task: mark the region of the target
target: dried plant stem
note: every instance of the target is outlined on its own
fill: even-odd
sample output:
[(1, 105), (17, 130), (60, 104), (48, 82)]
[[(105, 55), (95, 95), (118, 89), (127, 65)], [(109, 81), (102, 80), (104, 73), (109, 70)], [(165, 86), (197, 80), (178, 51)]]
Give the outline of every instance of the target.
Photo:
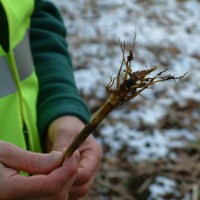
[(116, 98), (115, 95), (111, 94), (104, 104), (100, 107), (100, 108), (92, 117), (90, 121), (82, 130), (72, 142), (69, 147), (68, 147), (64, 153), (64, 158), (70, 157), (74, 152), (85, 140), (96, 128), (109, 113), (116, 107), (120, 104), (120, 99)]
[(132, 49), (130, 49), (128, 53), (129, 53), (127, 57), (125, 55), (125, 44), (121, 45), (122, 55), (122, 59), (120, 68), (116, 77), (111, 79), (109, 83), (106, 88), (107, 92), (111, 94), (106, 101), (101, 107), (93, 116), (91, 120), (75, 138), (67, 149), (64, 153), (64, 158), (70, 157), (73, 153), (85, 140), (96, 128), (107, 115), (115, 108), (119, 105), (134, 98), (147, 88), (159, 82), (170, 80), (176, 81), (176, 79), (182, 80), (180, 79), (185, 76), (185, 74), (179, 77), (177, 77), (170, 75), (163, 76), (163, 73), (167, 71), (167, 69), (161, 71), (152, 77), (147, 76), (157, 69), (157, 66), (154, 66), (149, 69), (138, 71), (132, 71), (131, 66), (131, 62), (134, 58), (134, 53), (135, 37)]

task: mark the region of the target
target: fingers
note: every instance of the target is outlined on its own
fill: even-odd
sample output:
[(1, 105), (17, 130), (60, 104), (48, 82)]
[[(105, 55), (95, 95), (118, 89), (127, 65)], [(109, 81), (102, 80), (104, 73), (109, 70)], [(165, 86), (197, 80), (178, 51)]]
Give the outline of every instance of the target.
[(48, 173), (57, 167), (61, 165), (62, 160), (63, 156), (61, 152), (55, 151), (52, 152), (48, 154), (43, 154), (30, 152), (25, 150), (21, 149), (15, 145), (0, 141), (0, 162), (7, 166), (33, 174), (43, 174)]
[(100, 147), (96, 142), (93, 137), (90, 137), (87, 141), (80, 149), (81, 155), (81, 159), (79, 163), (79, 169), (74, 183), (73, 186), (70, 191), (70, 198), (76, 198), (81, 197), (88, 193), (89, 189), (93, 182), (95, 176), (98, 170), (99, 170), (100, 164), (102, 157), (102, 151)]
[(74, 187), (70, 190), (69, 195), (69, 200), (75, 200), (84, 199), (83, 197), (87, 196), (88, 193), (92, 184), (92, 181), (89, 185), (87, 182), (87, 184), (79, 186), (72, 186)]
[(0, 197), (3, 199), (49, 199), (62, 199), (66, 199), (68, 195), (70, 187), (72, 185), (78, 170), (78, 164), (80, 159), (80, 155), (76, 153), (68, 159), (64, 161), (63, 165), (50, 173), (51, 174), (45, 175), (35, 175), (30, 177), (26, 177), (16, 173), (18, 172), (10, 168), (6, 167), (2, 164), (0, 164)]
[[(79, 148), (80, 156), (81, 154), (81, 159), (79, 163), (78, 172), (75, 180), (70, 191), (70, 199), (73, 195), (73, 199), (76, 199), (83, 196), (87, 193), (92, 182), (99, 168), (102, 157), (102, 152), (101, 148), (97, 143), (93, 136), (91, 134)], [(69, 144), (73, 139), (80, 131), (84, 126), (84, 124), (78, 119), (74, 117), (67, 116), (56, 119), (50, 126), (48, 132), (49, 140), (52, 144), (52, 149), (55, 150), (59, 150), (61, 151), (69, 146)]]
[(79, 168), (77, 178), (74, 184), (75, 185), (79, 185), (84, 184), (90, 181), (91, 178), (96, 175), (97, 170), (98, 171), (100, 164), (100, 160), (102, 159), (97, 158), (92, 152), (88, 150), (89, 151), (86, 151), (82, 154), (80, 163), (79, 164)]

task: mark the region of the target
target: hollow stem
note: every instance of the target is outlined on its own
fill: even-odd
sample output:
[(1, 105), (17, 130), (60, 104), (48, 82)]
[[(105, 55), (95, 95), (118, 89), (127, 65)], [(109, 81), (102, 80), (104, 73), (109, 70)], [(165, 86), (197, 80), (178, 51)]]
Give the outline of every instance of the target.
[[(131, 66), (131, 62), (134, 57), (133, 53), (135, 42), (135, 37), (134, 39), (133, 48), (129, 50), (129, 53), (127, 57), (125, 57), (125, 43), (121, 46), (122, 54), (122, 58), (121, 65), (118, 72), (117, 77), (111, 79), (109, 83), (106, 88), (107, 92), (111, 94), (110, 95), (104, 104), (100, 108), (93, 116), (90, 121), (76, 137), (65, 151), (64, 154), (64, 158), (69, 157), (73, 154), (86, 139), (96, 128), (107, 115), (115, 108), (119, 105), (125, 102), (134, 98), (150, 86), (151, 86), (159, 82), (170, 80), (174, 80), (176, 82), (177, 79), (181, 80), (186, 74), (186, 73), (179, 77), (176, 77), (171, 75), (163, 76), (162, 74), (168, 70), (166, 69), (161, 71), (152, 77), (149, 77), (150, 74), (157, 69), (157, 66), (154, 66), (149, 69), (142, 70), (138, 71), (132, 71)], [(125, 64), (125, 70), (121, 69)], [(123, 78), (120, 76), (123, 75)]]
[(120, 104), (120, 99), (117, 95), (113, 94), (111, 94), (106, 101), (100, 108), (92, 117), (91, 119), (82, 130), (75, 138), (67, 149), (65, 150), (64, 154), (64, 158), (70, 157), (75, 151), (75, 150), (79, 148), (79, 147), (85, 140), (96, 128), (110, 112)]

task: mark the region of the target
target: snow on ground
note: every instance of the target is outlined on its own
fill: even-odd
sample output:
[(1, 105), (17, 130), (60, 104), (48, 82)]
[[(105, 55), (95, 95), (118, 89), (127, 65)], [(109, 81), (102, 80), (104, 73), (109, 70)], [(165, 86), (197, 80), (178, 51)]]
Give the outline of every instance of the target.
[[(200, 26), (199, 22), (200, 18), (200, 0), (172, 0), (168, 1), (162, 0), (77, 0), (55, 0), (56, 3), (62, 12), (66, 26), (68, 29), (68, 40), (73, 59), (77, 84), (83, 95), (91, 97), (88, 106), (93, 106), (91, 98), (98, 99), (104, 99), (107, 95), (105, 91), (105, 87), (110, 80), (110, 76), (115, 77), (120, 66), (122, 53), (120, 47), (118, 39), (125, 41), (127, 46), (131, 47), (135, 32), (136, 36), (135, 59), (132, 65), (135, 70), (153, 66), (160, 66), (160, 70), (168, 68), (168, 73), (178, 76), (188, 72), (184, 79), (176, 84), (174, 81), (157, 84), (153, 89), (148, 89), (143, 93), (144, 97), (140, 96), (110, 114), (109, 119), (104, 121), (100, 128), (101, 136), (98, 140), (111, 149), (107, 156), (112, 155), (119, 151), (122, 146), (127, 145), (128, 156), (130, 161), (137, 160), (155, 159), (169, 155), (171, 147), (179, 146), (184, 146), (186, 141), (190, 140), (194, 140), (200, 129), (200, 79)], [(167, 191), (174, 187), (174, 183), (167, 180), (166, 183)], [(152, 196), (157, 189), (156, 185), (151, 185)], [(158, 177), (159, 181), (164, 179)]]

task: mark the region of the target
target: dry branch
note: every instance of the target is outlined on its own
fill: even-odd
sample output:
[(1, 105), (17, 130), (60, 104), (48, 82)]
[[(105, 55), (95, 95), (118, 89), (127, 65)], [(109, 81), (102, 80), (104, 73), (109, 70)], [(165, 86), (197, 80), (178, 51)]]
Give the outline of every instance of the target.
[(107, 92), (111, 94), (110, 95), (104, 104), (100, 108), (93, 116), (91, 120), (83, 129), (66, 150), (64, 153), (64, 157), (70, 157), (73, 153), (85, 140), (96, 128), (107, 115), (115, 108), (119, 105), (138, 96), (140, 93), (150, 86), (154, 85), (156, 83), (169, 80), (175, 80), (183, 78), (185, 74), (179, 77), (176, 77), (169, 74), (164, 76), (162, 75), (168, 70), (166, 69), (161, 71), (154, 76), (150, 77), (149, 75), (159, 67), (154, 66), (149, 69), (138, 71), (132, 71), (131, 62), (134, 58), (135, 36), (132, 48), (128, 51), (128, 55), (129, 56), (125, 57), (126, 52), (125, 51), (125, 41), (122, 45), (120, 42), (122, 53), (122, 59), (120, 68), (118, 72), (117, 77), (111, 79), (109, 83), (106, 88)]

